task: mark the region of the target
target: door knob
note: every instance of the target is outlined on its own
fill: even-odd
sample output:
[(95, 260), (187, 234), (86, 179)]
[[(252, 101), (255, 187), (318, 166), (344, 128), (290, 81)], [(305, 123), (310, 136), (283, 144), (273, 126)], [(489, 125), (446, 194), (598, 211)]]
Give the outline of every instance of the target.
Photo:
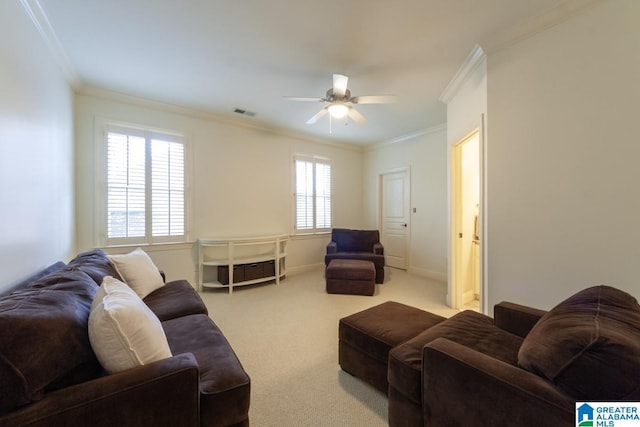
[(405, 227), (406, 229), (407, 225), (406, 223), (402, 225), (404, 226), (402, 227)]

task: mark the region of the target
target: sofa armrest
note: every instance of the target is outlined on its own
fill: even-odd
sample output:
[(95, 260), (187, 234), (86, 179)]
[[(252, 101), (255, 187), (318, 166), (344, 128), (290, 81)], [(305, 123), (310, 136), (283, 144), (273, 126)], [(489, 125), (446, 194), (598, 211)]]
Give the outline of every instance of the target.
[(494, 305), (494, 324), (500, 328), (523, 338), (527, 336), (530, 331), (542, 316), (547, 313), (546, 311), (526, 306), (508, 302), (502, 302)]
[(384, 254), (384, 250), (383, 246), (379, 241), (378, 243), (374, 243), (373, 248), (373, 253), (376, 254), (382, 255)]
[(425, 426), (435, 427), (446, 426), (464, 426), (479, 425), (497, 427), (536, 427), (541, 425), (566, 426), (574, 425), (575, 402), (555, 388), (551, 383), (536, 375), (444, 338), (438, 338), (425, 346), (423, 350), (423, 400), (422, 404)]
[(326, 251), (327, 254), (337, 253), (337, 242), (333, 241), (330, 241), (327, 246)]
[(42, 400), (10, 413), (0, 419), (0, 425), (7, 427), (27, 425), (34, 427), (57, 426), (86, 426), (99, 427), (122, 426), (199, 426), (199, 371), (195, 357), (189, 352), (125, 371), (102, 377), (46, 394)]

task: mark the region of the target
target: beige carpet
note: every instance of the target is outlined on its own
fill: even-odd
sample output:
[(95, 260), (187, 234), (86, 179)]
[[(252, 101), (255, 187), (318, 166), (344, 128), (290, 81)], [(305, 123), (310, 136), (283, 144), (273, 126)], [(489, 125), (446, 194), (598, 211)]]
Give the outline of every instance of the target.
[(210, 315), (222, 330), (236, 352), (252, 381), (250, 420), (253, 427), (387, 426), (387, 397), (359, 380), (340, 370), (338, 363), (338, 322), (340, 318), (388, 300), (403, 302), (448, 317), (456, 312), (445, 305), (446, 284), (412, 276), (400, 270), (387, 270), (385, 283), (377, 286), (375, 296), (330, 295), (325, 292), (323, 269), (290, 275), (278, 285), (266, 284), (237, 288), (231, 296), (221, 290), (208, 290), (201, 294), (209, 310)]

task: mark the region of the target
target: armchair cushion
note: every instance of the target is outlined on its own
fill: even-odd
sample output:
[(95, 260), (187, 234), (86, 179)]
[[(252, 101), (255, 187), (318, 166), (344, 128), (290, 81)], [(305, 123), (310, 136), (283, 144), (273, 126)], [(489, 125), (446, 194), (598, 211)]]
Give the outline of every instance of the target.
[(423, 356), (424, 374), (423, 385), (423, 399), (424, 425), (435, 427), (448, 426), (466, 426), (479, 425), (497, 427), (508, 427), (569, 426), (574, 425), (575, 415), (575, 402), (543, 378), (468, 347), (444, 338), (438, 338), (425, 346)]
[(494, 305), (494, 325), (502, 329), (519, 336), (524, 339), (534, 326), (547, 311), (509, 302), (502, 302)]
[(417, 405), (421, 404), (422, 378), (422, 367), (423, 347), (438, 338), (445, 338), (501, 361), (516, 367), (518, 350), (522, 342), (521, 338), (495, 326), (492, 319), (485, 315), (470, 310), (466, 310), (426, 330), (415, 337), (393, 348), (389, 355), (389, 384)]
[(382, 247), (380, 244), (379, 230), (355, 230), (336, 228), (332, 230), (332, 241), (336, 243), (337, 248), (337, 252), (356, 252), (381, 253), (383, 252), (374, 252), (374, 245), (378, 244), (377, 250), (380, 251)]
[(607, 286), (595, 286), (581, 291), (562, 302), (541, 318), (523, 342), (518, 355), (518, 362), (521, 367), (544, 377), (556, 384), (562, 390), (577, 400), (640, 400), (640, 307), (636, 299), (623, 291)]

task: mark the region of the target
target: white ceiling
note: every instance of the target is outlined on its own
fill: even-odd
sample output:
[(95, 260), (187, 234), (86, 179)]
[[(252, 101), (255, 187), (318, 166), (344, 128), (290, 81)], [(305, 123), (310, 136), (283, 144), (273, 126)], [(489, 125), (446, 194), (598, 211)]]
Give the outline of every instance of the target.
[[(563, 0), (181, 0), (26, 0), (33, 6), (39, 3), (58, 43), (80, 87), (95, 87), (251, 122), (257, 125), (319, 138), (362, 144), (392, 140), (417, 133), (446, 121), (446, 105), (438, 99), (476, 44), (494, 41), (526, 22), (563, 6)], [(283, 95), (322, 97), (331, 86), (333, 73), (347, 74), (352, 95), (398, 95), (395, 104), (361, 105), (356, 107), (369, 121), (365, 125), (334, 123), (331, 135), (327, 116), (312, 126), (304, 123), (321, 108), (323, 104), (285, 101)], [(256, 112), (254, 118), (233, 113), (235, 108)]]

